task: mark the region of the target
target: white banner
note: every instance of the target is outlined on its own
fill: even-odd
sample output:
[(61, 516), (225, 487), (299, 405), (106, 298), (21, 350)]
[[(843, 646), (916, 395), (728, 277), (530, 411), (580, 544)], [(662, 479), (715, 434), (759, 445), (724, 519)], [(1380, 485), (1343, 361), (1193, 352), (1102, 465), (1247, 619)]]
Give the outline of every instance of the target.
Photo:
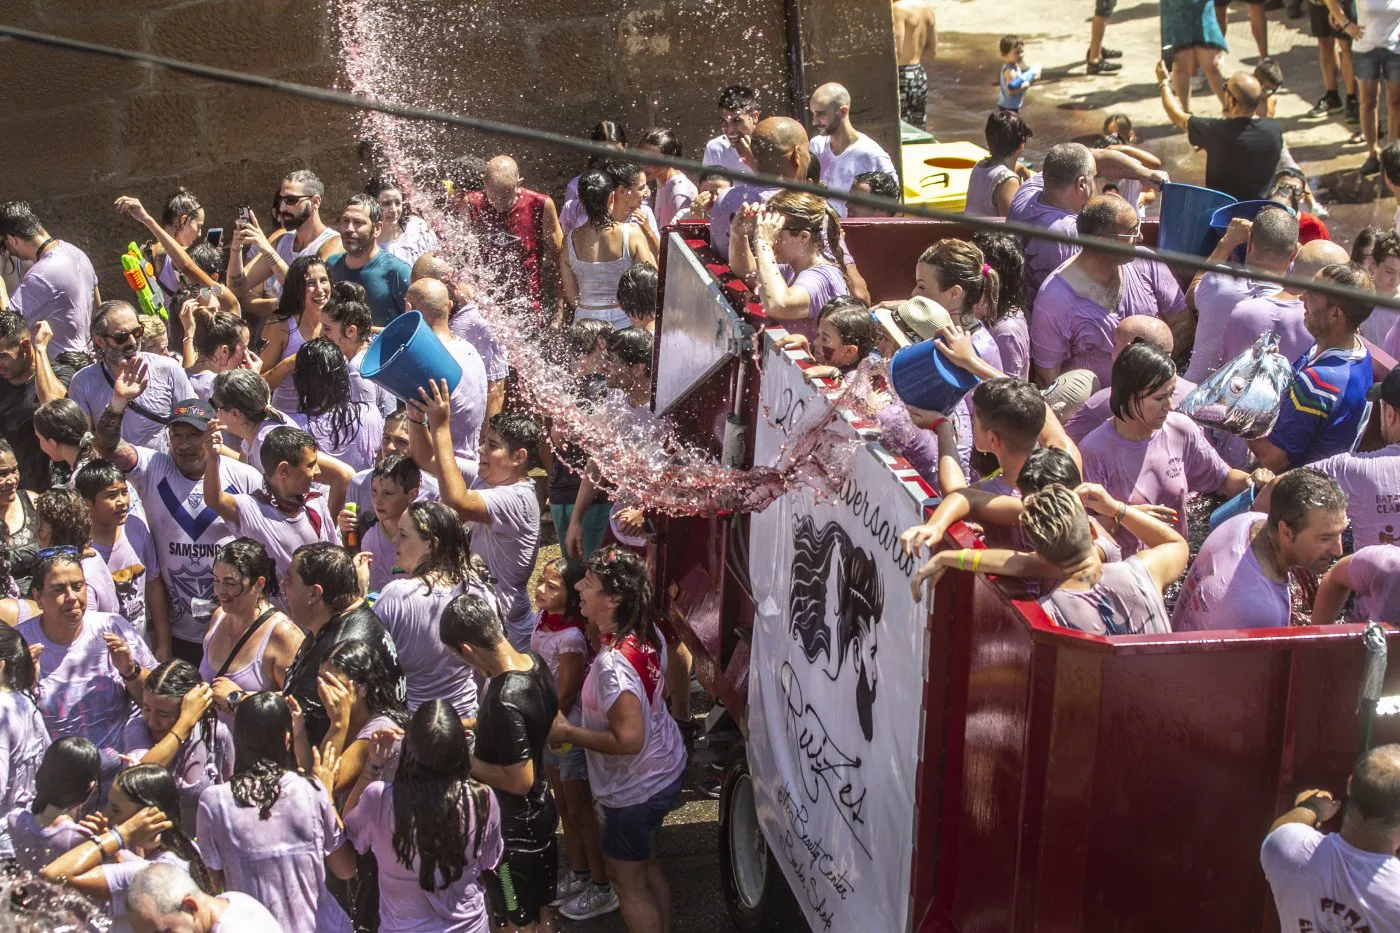
[[(921, 499), (893, 474), (872, 445), (862, 445), (855, 455), (850, 476), (839, 493), (819, 499), (807, 488), (792, 491), (751, 520), (750, 571), (756, 604), (748, 715), (749, 758), (762, 830), (815, 932), (866, 930), (900, 933), (909, 929), (910, 886), (926, 648), (926, 609), (913, 603), (908, 584), (917, 564), (900, 550), (899, 533), (921, 519)], [(785, 380), (777, 370), (797, 367), (771, 353), (765, 361), (764, 397), (778, 396), (759, 429), (755, 458), (761, 463), (782, 445), (780, 420), (801, 424), (826, 402), (818, 392)]]

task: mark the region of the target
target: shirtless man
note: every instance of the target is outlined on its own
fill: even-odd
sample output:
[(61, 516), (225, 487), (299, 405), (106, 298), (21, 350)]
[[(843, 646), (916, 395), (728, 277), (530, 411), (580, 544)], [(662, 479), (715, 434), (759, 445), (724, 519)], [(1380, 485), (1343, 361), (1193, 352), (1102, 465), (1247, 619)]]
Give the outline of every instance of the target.
[(924, 63), (936, 56), (936, 32), (935, 13), (929, 0), (892, 0), (892, 16), (899, 76), (900, 113), (903, 121), (921, 129), (925, 128), (928, 84)]

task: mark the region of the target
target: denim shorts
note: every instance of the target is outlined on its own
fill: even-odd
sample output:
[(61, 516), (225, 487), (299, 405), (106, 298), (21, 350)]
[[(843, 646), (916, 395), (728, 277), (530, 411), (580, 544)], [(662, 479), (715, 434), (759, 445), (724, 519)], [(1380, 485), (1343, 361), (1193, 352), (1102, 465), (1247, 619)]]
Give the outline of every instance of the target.
[(1387, 49), (1380, 48), (1353, 54), (1354, 74), (1358, 80), (1375, 82), (1383, 78), (1388, 82), (1400, 82), (1400, 53)]
[(581, 746), (575, 745), (567, 751), (556, 755), (552, 747), (547, 745), (544, 752), (544, 763), (546, 767), (553, 767), (559, 771), (561, 780), (565, 782), (587, 780), (586, 752)]
[(617, 808), (602, 807), (603, 821), (600, 840), (602, 852), (606, 857), (620, 861), (647, 861), (651, 856), (657, 834), (666, 816), (678, 801), (685, 777), (683, 770), (672, 783), (645, 802), (627, 807)]

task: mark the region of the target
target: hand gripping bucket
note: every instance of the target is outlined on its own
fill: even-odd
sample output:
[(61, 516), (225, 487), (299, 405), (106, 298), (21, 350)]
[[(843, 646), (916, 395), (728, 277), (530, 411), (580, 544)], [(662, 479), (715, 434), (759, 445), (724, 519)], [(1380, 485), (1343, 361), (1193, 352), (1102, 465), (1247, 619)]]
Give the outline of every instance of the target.
[(361, 376), (377, 383), (405, 402), (420, 401), (419, 388), (426, 388), (430, 380), (446, 380), (449, 390), (455, 389), (462, 376), (462, 368), (416, 311), (409, 311), (394, 318), (373, 340), (367, 349), (361, 367)]
[[(1210, 222), (1211, 233), (1207, 242), (1212, 251), (1234, 218), (1253, 221), (1262, 210), (1269, 207), (1292, 211), (1283, 205), (1269, 200), (1249, 200), (1236, 202), (1217, 209), (1212, 215)], [(1241, 263), (1245, 260), (1246, 246), (1239, 246), (1231, 257), (1231, 261)]]
[(1237, 203), (1235, 198), (1211, 189), (1175, 183), (1168, 183), (1163, 186), (1160, 219), (1158, 249), (1165, 251), (1172, 251), (1205, 256), (1213, 249), (1211, 222), (1216, 210)]
[(896, 352), (891, 360), (889, 369), (891, 385), (898, 396), (907, 405), (926, 410), (948, 414), (980, 380), (976, 376), (950, 362), (938, 349), (934, 340), (926, 340)]

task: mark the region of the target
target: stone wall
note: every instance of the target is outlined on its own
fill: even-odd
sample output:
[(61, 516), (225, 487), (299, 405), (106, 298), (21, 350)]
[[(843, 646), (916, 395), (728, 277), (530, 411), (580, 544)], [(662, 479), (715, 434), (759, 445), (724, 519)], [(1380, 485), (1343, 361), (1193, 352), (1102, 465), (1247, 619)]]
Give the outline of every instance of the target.
[[(29, 199), (52, 232), (88, 249), (105, 283), (115, 284), (121, 246), (144, 231), (110, 209), (118, 194), (136, 194), (157, 215), (162, 198), (179, 184), (194, 190), (206, 206), (210, 226), (230, 226), (238, 203), (265, 210), (279, 179), (292, 168), (311, 167), (328, 183), (326, 215), (360, 187), (369, 172), (357, 117), (344, 110), (104, 59), (0, 40), (0, 166), (0, 199)], [(619, 119), (633, 132), (652, 124), (679, 128), (689, 156), (699, 156), (704, 140), (716, 132), (714, 98), (725, 83), (749, 83), (764, 90), (772, 112), (786, 112), (786, 38), (781, 0), (440, 0), (438, 15), (422, 0), (396, 0), (409, 39), (400, 53), (442, 75), (442, 97), (421, 102), (569, 134), (582, 134), (600, 117)], [(336, 15), (323, 0), (8, 0), (5, 19), (13, 25), (326, 87), (346, 87)], [(807, 89), (839, 79), (856, 93), (856, 123), (891, 149), (896, 133), (896, 82), (888, 0), (802, 0)], [(583, 161), (575, 154), (512, 141), (461, 136), (452, 147), (483, 156), (501, 150), (517, 154), (530, 185), (557, 194)]]

